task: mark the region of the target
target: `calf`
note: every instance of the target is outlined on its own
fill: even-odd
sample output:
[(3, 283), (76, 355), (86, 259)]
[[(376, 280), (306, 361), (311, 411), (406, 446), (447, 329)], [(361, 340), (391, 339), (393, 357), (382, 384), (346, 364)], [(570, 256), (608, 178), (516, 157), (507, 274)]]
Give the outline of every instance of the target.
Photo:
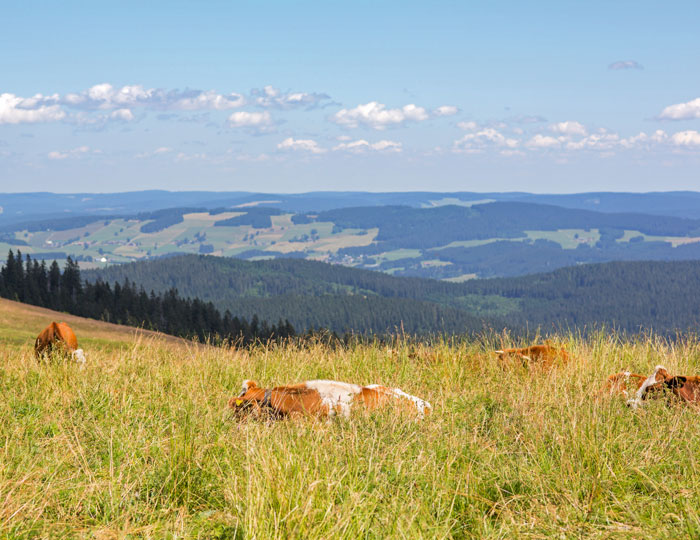
[(326, 380), (314, 380), (292, 385), (280, 386), (269, 389), (260, 388), (255, 381), (245, 380), (239, 395), (229, 401), (229, 406), (237, 411), (256, 410), (268, 410), (278, 416), (283, 416), (303, 414), (332, 417), (338, 415), (349, 417), (351, 409), (359, 407), (369, 410), (391, 403), (395, 403), (415, 412), (421, 417), (430, 412), (431, 406), (428, 402), (408, 394), (397, 388), (391, 388), (379, 385), (360, 386), (355, 384)]
[(566, 363), (569, 359), (568, 353), (562, 348), (558, 349), (548, 344), (542, 345), (534, 345), (522, 348), (512, 348), (495, 351), (500, 361), (504, 362), (508, 359), (517, 359), (525, 366), (536, 364), (546, 368), (551, 367), (558, 357), (562, 362)]
[(38, 359), (48, 354), (60, 354), (64, 356), (69, 356), (78, 363), (85, 364), (85, 358), (84, 351), (78, 347), (77, 339), (73, 331), (66, 323), (62, 322), (59, 323), (53, 322), (43, 330), (36, 339), (35, 344), (35, 354)]
[(643, 400), (649, 399), (649, 397), (656, 395), (666, 394), (677, 398), (686, 403), (700, 403), (700, 376), (672, 376), (664, 367), (659, 365), (655, 370), (642, 384), (637, 391), (634, 399), (631, 399), (626, 403), (635, 409), (641, 405)]

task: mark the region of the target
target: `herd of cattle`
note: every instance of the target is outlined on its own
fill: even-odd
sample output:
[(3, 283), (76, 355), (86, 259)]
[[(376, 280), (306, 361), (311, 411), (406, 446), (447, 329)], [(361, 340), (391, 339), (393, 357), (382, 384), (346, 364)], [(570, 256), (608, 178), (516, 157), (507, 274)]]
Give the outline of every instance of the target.
[[(297, 384), (280, 386), (267, 389), (258, 386), (255, 381), (245, 380), (240, 393), (229, 401), (229, 406), (237, 413), (269, 414), (273, 417), (300, 415), (327, 416), (349, 416), (352, 409), (358, 407), (371, 410), (393, 403), (422, 417), (431, 411), (431, 404), (422, 399), (408, 394), (399, 389), (378, 385), (361, 386), (349, 383), (327, 380), (312, 380)], [(648, 376), (627, 372), (621, 372), (609, 376), (598, 395), (620, 395), (626, 397), (629, 407), (638, 408), (644, 400), (656, 397), (665, 397), (687, 403), (700, 403), (700, 376), (673, 376), (662, 366), (656, 366), (654, 372)], [(38, 335), (35, 344), (35, 355), (39, 360), (50, 355), (68, 357), (82, 365), (86, 360), (83, 350), (79, 348), (76, 336), (68, 324), (53, 322)], [(523, 348), (515, 348), (494, 351), (502, 365), (513, 362), (527, 367), (536, 366), (541, 369), (548, 369), (558, 362), (563, 364), (569, 361), (569, 356), (565, 349), (547, 343)]]

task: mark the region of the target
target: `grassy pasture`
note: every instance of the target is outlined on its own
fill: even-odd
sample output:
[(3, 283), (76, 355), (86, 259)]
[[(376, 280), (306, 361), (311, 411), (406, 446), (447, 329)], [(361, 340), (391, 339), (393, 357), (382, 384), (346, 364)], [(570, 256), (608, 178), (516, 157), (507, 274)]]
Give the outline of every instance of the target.
[[(695, 409), (654, 402), (634, 413), (618, 399), (593, 399), (605, 375), (627, 368), (646, 374), (660, 362), (676, 373), (698, 373), (700, 346), (694, 337), (670, 344), (650, 337), (626, 342), (606, 332), (585, 340), (568, 336), (555, 337), (576, 359), (548, 373), (499, 368), (489, 350), (513, 344), (505, 335), (466, 341), (439, 340), (429, 345), (360, 345), (336, 351), (322, 345), (261, 346), (248, 352), (193, 345), (151, 334), (67, 316), (89, 357), (84, 369), (58, 362), (39, 365), (31, 356), (34, 335), (56, 314), (3, 301), (0, 310), (0, 537), (21, 538), (565, 538), (672, 538), (700, 536), (700, 425)], [(393, 385), (432, 401), (434, 412), (421, 422), (389, 410), (369, 415), (358, 413), (349, 420), (296, 419), (273, 423), (232, 417), (225, 404), (247, 377), (266, 385), (320, 378)]]

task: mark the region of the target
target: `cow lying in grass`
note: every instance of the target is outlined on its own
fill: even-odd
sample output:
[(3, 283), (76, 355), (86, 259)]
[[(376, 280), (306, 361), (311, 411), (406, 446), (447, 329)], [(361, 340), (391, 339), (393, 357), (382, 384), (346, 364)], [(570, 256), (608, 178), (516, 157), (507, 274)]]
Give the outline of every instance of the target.
[(568, 362), (569, 358), (568, 353), (562, 348), (557, 349), (549, 344), (535, 345), (522, 348), (512, 348), (494, 351), (498, 356), (499, 361), (504, 364), (508, 361), (516, 360), (524, 366), (537, 365), (544, 368), (550, 368), (558, 358), (564, 363)]
[(86, 362), (84, 351), (78, 347), (77, 339), (73, 331), (66, 323), (62, 322), (59, 323), (53, 322), (40, 333), (35, 342), (35, 354), (38, 360), (46, 355), (57, 354), (64, 356), (69, 356), (75, 361), (82, 364)]
[(651, 375), (643, 381), (636, 393), (634, 399), (630, 399), (627, 403), (633, 408), (639, 407), (643, 401), (651, 397), (666, 395), (686, 403), (700, 403), (700, 376), (672, 376), (664, 367), (659, 365)]
[(630, 398), (630, 393), (632, 393), (639, 389), (647, 378), (646, 376), (625, 371), (614, 374), (608, 377), (604, 386), (599, 392), (599, 396), (608, 395), (612, 396), (621, 395), (626, 398)]
[(260, 411), (265, 410), (271, 412), (276, 416), (301, 415), (327, 416), (332, 417), (338, 415), (349, 417), (351, 410), (358, 407), (370, 410), (392, 403), (416, 413), (421, 417), (430, 412), (431, 406), (428, 402), (408, 394), (397, 388), (391, 388), (378, 385), (361, 386), (349, 383), (326, 380), (314, 380), (292, 385), (280, 386), (269, 389), (260, 388), (255, 381), (245, 380), (239, 395), (229, 401), (229, 406), (236, 411)]

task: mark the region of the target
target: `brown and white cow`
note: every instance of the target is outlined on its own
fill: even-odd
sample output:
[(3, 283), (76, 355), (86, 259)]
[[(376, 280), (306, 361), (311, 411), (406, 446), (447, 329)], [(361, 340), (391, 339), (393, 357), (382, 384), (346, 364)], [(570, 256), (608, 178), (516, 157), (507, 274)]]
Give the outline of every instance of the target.
[(626, 371), (613, 374), (608, 377), (603, 387), (598, 393), (599, 396), (608, 395), (621, 395), (628, 399), (632, 393), (639, 389), (647, 378), (646, 376)]
[(664, 394), (675, 397), (686, 403), (700, 403), (700, 376), (673, 376), (662, 366), (658, 365), (653, 372), (642, 384), (637, 391), (634, 399), (630, 399), (627, 403), (633, 408), (639, 407), (643, 401), (653, 396), (660, 396)]
[(59, 323), (53, 322), (43, 330), (36, 339), (35, 344), (35, 354), (38, 359), (47, 354), (57, 353), (62, 355), (69, 356), (78, 363), (85, 364), (85, 358), (84, 351), (78, 347), (77, 339), (73, 331), (66, 323), (62, 322)]
[(332, 417), (338, 415), (349, 417), (351, 410), (358, 407), (370, 410), (392, 403), (405, 407), (422, 417), (431, 410), (431, 405), (422, 399), (408, 394), (397, 388), (391, 388), (379, 385), (360, 386), (355, 384), (329, 380), (314, 380), (292, 385), (279, 386), (269, 389), (260, 388), (255, 381), (245, 380), (240, 394), (229, 401), (229, 406), (236, 411), (266, 410), (280, 416), (296, 415), (301, 414)]
[(524, 366), (536, 364), (542, 367), (547, 368), (552, 366), (557, 358), (564, 362), (568, 362), (569, 358), (568, 354), (565, 349), (561, 348), (557, 349), (549, 344), (543, 344), (520, 348), (512, 348), (494, 351), (501, 362), (506, 362), (506, 360), (517, 360)]

